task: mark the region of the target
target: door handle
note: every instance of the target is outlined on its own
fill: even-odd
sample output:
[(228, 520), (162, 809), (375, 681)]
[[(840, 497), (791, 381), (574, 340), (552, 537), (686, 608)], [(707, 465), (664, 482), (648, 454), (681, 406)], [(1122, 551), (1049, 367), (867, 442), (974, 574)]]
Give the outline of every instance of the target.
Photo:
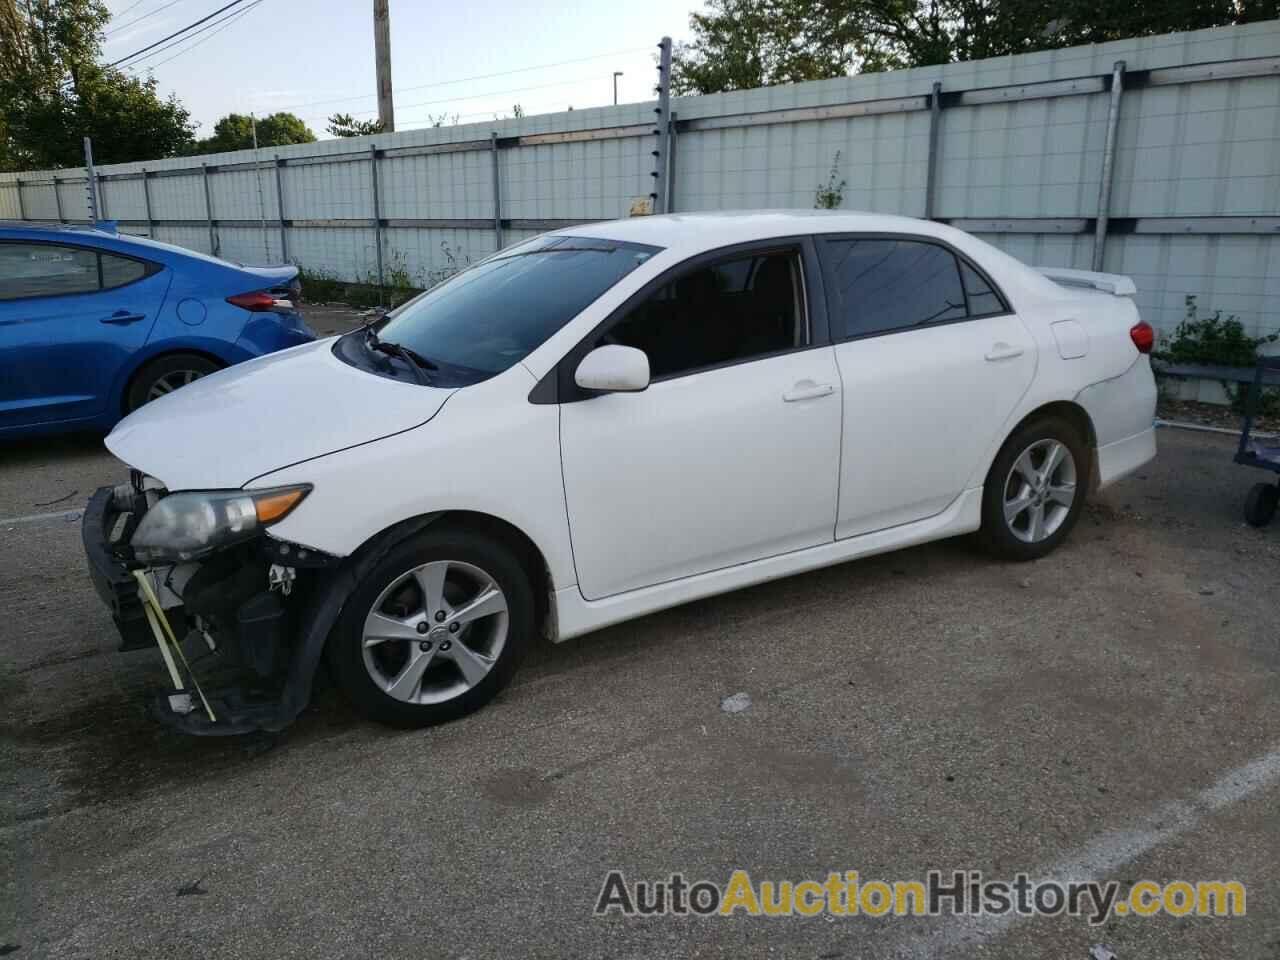
[(993, 362), (1015, 358), (1022, 355), (1024, 351), (1023, 347), (1013, 346), (1005, 342), (1001, 341), (994, 344), (985, 355), (985, 361)]
[(100, 322), (104, 324), (124, 325), (144, 320), (146, 315), (139, 313), (132, 313), (123, 309), (117, 311), (109, 316), (101, 319)]
[(830, 395), (834, 392), (834, 386), (830, 384), (819, 384), (807, 379), (796, 383), (791, 390), (784, 393), (782, 398), (784, 402), (794, 402), (819, 398)]

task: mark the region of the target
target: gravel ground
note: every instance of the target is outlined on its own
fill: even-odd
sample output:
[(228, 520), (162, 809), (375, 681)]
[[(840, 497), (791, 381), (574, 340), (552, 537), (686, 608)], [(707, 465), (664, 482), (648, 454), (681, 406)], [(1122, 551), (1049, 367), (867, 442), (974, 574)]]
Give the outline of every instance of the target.
[[(1092, 503), (1067, 545), (1032, 565), (998, 565), (959, 539), (898, 552), (706, 600), (535, 652), (504, 696), (474, 717), (429, 731), (395, 732), (362, 722), (329, 690), (283, 736), (191, 741), (152, 726), (138, 699), (164, 677), (154, 653), (116, 654), (111, 620), (88, 584), (75, 521), (23, 518), (79, 506), (90, 490), (123, 474), (92, 437), (27, 443), (0, 449), (0, 864), (0, 943), (16, 957), (757, 957), (957, 956), (1086, 958), (1103, 943), (1121, 958), (1280, 958), (1280, 823), (1280, 693), (1275, 590), (1277, 531), (1244, 527), (1239, 504), (1256, 474), (1231, 464), (1231, 438), (1162, 430), (1158, 461)], [(864, 878), (916, 879), (931, 867), (1120, 880), (1237, 878), (1249, 886), (1247, 918), (1115, 918), (1098, 928), (1068, 917), (985, 922), (959, 918), (592, 918), (606, 871), (621, 868), (631, 880), (683, 875), (722, 882), (739, 866), (758, 879), (823, 879), (829, 871), (858, 870)]]

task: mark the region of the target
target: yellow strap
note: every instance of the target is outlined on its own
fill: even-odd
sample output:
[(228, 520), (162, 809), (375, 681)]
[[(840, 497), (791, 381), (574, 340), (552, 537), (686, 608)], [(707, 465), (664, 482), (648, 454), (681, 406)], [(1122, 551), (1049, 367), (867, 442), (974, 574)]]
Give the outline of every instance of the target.
[(144, 602), (144, 611), (173, 683), (177, 690), (183, 690), (183, 684), (164, 636), (149, 603)]
[(187, 671), (211, 722), (216, 722), (216, 718), (208, 702), (192, 669), (186, 659), (185, 654), (177, 640), (157, 598), (147, 575), (150, 571), (134, 570), (133, 573), (144, 595), (145, 603), (149, 616), (158, 621), (168, 639), (172, 644)]

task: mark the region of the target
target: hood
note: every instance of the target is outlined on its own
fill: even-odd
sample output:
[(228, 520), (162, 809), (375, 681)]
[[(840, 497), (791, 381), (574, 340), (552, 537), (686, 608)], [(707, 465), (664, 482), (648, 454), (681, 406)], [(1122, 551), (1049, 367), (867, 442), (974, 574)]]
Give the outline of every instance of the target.
[(261, 357), (214, 373), (149, 403), (121, 421), (106, 439), (106, 446), (118, 459), (160, 480), (169, 490), (238, 488), (258, 476), (295, 463), (410, 429), (433, 418), (452, 391), (395, 381), (351, 367), (332, 354), (332, 338)]

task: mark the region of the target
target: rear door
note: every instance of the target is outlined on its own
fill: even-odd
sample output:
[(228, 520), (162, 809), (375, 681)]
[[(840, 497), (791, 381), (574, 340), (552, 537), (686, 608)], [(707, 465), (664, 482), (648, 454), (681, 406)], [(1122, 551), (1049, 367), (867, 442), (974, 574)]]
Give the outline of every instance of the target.
[(24, 240), (0, 241), (0, 370), (0, 428), (92, 418), (105, 413), (122, 370), (130, 355), (143, 346), (163, 303), (171, 273), (150, 261), (74, 244)]
[(916, 236), (861, 235), (819, 238), (844, 407), (837, 540), (919, 520), (941, 513), (967, 486), (976, 470), (986, 467), (980, 462), (1030, 384), (1037, 364), (1034, 340), (991, 278), (944, 243)]

